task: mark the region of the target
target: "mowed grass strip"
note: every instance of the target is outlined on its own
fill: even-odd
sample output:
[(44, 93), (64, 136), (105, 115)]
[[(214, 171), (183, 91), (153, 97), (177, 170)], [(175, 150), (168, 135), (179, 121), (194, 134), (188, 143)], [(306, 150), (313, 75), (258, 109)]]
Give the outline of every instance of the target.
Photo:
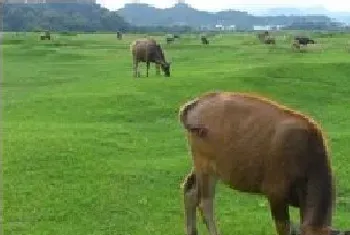
[[(149, 78), (145, 78), (145, 64), (141, 65), (141, 79), (132, 78), (130, 47), (131, 41), (145, 35), (127, 35), (120, 41), (112, 34), (80, 34), (72, 36), (53, 35), (53, 41), (39, 42), (37, 34), (29, 34), (16, 37), (6, 33), (3, 45), (3, 78), (1, 82), (3, 103), (2, 118), (2, 145), (4, 205), (4, 234), (33, 235), (55, 234), (66, 235), (108, 235), (183, 234), (183, 209), (180, 185), (191, 166), (191, 162), (182, 128), (177, 117), (178, 108), (186, 101), (204, 92), (221, 90), (259, 93), (310, 115), (321, 124), (328, 138), (338, 185), (338, 202), (333, 226), (344, 229), (349, 228), (350, 204), (350, 183), (348, 175), (350, 146), (350, 108), (350, 59), (345, 46), (350, 35), (342, 35), (319, 39), (325, 51), (311, 50), (304, 53), (291, 52), (289, 40), (279, 39), (275, 48), (259, 45), (254, 34), (234, 34), (209, 37), (210, 45), (202, 46), (199, 38), (194, 35), (186, 35), (172, 45), (166, 45), (164, 37), (155, 37), (163, 46), (166, 58), (172, 62), (172, 74), (170, 78), (155, 75), (154, 65), (152, 65)], [(264, 197), (236, 192), (219, 184), (216, 198), (218, 226), (222, 234), (271, 234), (275, 233), (268, 206)], [(292, 209), (294, 221), (298, 218), (298, 210)], [(206, 234), (205, 228), (201, 223), (200, 232)]]

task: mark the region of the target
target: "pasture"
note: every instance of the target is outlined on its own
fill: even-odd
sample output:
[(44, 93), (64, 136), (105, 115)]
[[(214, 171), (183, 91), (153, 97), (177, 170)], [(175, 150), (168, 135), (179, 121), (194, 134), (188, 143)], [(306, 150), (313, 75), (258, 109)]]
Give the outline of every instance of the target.
[[(350, 180), (349, 176), (350, 160), (350, 55), (347, 48), (350, 35), (336, 34), (331, 37), (319, 34), (312, 35), (317, 42), (306, 53), (292, 52), (289, 39), (280, 34), (276, 39), (276, 46), (260, 44), (254, 34), (219, 35), (208, 37), (210, 45), (201, 45), (199, 36), (185, 35), (174, 43), (167, 46), (164, 36), (155, 37), (162, 45), (166, 59), (172, 62), (171, 77), (157, 76), (152, 63), (149, 77), (145, 78), (145, 64), (141, 65), (141, 78), (133, 78), (129, 45), (131, 41), (144, 35), (125, 35), (118, 41), (115, 34), (79, 34), (75, 36), (52, 34), (53, 41), (40, 41), (38, 34), (16, 35), (9, 33), (4, 35), (2, 45), (3, 77), (1, 82), (2, 110), (3, 226), (4, 234), (11, 235), (145, 235), (184, 234), (182, 192), (180, 185), (192, 166), (183, 129), (178, 120), (177, 112), (180, 105), (203, 92), (221, 90), (259, 93), (305, 113), (319, 122), (328, 138), (333, 167), (337, 177), (337, 207), (333, 221), (334, 228), (349, 229), (350, 207)], [(267, 202), (263, 197), (236, 192), (220, 184), (216, 196), (216, 216), (221, 234), (253, 234), (265, 235), (276, 234)], [(204, 225), (200, 223), (199, 234), (207, 234)], [(293, 209), (293, 220), (296, 221), (298, 211)]]

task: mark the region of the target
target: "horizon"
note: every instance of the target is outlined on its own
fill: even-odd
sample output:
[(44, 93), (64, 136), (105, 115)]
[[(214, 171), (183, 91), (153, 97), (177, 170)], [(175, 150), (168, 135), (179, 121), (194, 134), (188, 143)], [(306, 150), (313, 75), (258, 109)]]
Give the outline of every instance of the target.
[[(345, 2), (339, 0), (335, 0), (331, 2), (327, 0), (321, 0), (319, 1), (311, 0), (306, 5), (304, 0), (272, 0), (264, 1), (263, 5), (260, 0), (244, 0), (234, 1), (237, 3), (231, 3), (226, 0), (216, 0), (215, 3), (216, 7), (212, 8), (212, 4), (207, 4), (210, 2), (206, 2), (199, 0), (186, 0), (182, 2), (189, 4), (193, 8), (200, 10), (211, 12), (215, 12), (219, 11), (233, 9), (231, 10), (250, 11), (254, 11), (265, 10), (271, 8), (296, 8), (301, 9), (310, 8), (323, 8), (328, 11), (337, 12), (350, 12), (350, 2), (346, 4), (342, 4)], [(117, 1), (113, 0), (97, 0), (96, 2), (107, 8), (111, 10), (117, 10), (124, 7), (125, 4), (135, 2), (144, 3), (157, 8), (169, 8), (173, 6), (179, 1), (175, 0), (161, 0), (163, 1), (155, 0), (121, 0)]]

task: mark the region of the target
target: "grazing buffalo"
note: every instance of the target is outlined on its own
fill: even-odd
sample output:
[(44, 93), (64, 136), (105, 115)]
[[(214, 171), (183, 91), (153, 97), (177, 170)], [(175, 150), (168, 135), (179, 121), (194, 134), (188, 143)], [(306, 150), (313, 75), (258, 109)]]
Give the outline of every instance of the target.
[(262, 32), (257, 34), (258, 39), (262, 42), (264, 42), (266, 37), (269, 36), (269, 32), (267, 31)]
[(166, 78), (170, 76), (170, 64), (165, 59), (163, 51), (160, 45), (156, 43), (155, 39), (140, 39), (133, 42), (130, 47), (133, 59), (133, 77), (139, 77), (138, 66), (139, 62), (145, 62), (147, 67), (146, 74), (148, 78), (148, 71), (150, 67), (151, 62), (156, 64), (156, 74), (160, 74), (160, 66), (163, 71)]
[(118, 40), (122, 40), (122, 36), (123, 36), (121, 32), (119, 31), (117, 31), (117, 38)]
[(167, 44), (170, 44), (174, 42), (175, 40), (175, 38), (171, 37), (167, 37), (166, 40)]
[(51, 40), (51, 36), (49, 31), (46, 31), (45, 34), (40, 36), (41, 41), (42, 40), (47, 40), (45, 39), (50, 40)]
[(294, 37), (294, 40), (298, 42), (300, 46), (301, 45), (315, 44), (315, 41), (314, 40), (307, 37), (301, 36), (298, 36)]
[(299, 41), (295, 40), (293, 40), (292, 45), (292, 49), (297, 48), (295, 49), (300, 49), (300, 46)]
[(271, 44), (275, 45), (276, 43), (276, 41), (274, 37), (270, 36), (266, 36), (264, 39), (264, 43), (267, 44)]
[(201, 41), (203, 45), (208, 45), (209, 43), (209, 41), (206, 36), (201, 36)]
[(166, 37), (166, 41), (168, 45), (169, 44), (173, 43), (176, 39), (180, 39), (180, 36), (175, 34), (176, 35), (170, 34), (169, 33)]
[(197, 235), (196, 220), (197, 207), (201, 213), (210, 235), (217, 235), (218, 231), (214, 219), (214, 212), (215, 184), (219, 180), (237, 191), (263, 195), (267, 198), (278, 235), (290, 235), (290, 223), (289, 206), (300, 207), (301, 235), (330, 235), (332, 214), (335, 203), (335, 192), (336, 188), (331, 167), (326, 141), (318, 124), (310, 118), (277, 103), (258, 96), (242, 93), (220, 92), (215, 92), (206, 94), (188, 102), (180, 108), (179, 117), (186, 131), (193, 161), (193, 168), (184, 181), (183, 186), (186, 231), (187, 235)]

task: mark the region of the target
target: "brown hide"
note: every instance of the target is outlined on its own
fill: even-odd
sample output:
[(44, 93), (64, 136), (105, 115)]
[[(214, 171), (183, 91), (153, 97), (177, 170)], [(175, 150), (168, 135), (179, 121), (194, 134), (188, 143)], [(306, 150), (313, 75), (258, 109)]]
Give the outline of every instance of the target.
[(266, 36), (264, 39), (264, 43), (267, 44), (276, 44), (276, 41), (274, 37), (270, 36)]
[(201, 36), (201, 40), (202, 44), (206, 45), (209, 44), (209, 40), (204, 36)]
[(148, 71), (150, 62), (151, 63), (155, 63), (156, 64), (157, 74), (159, 71), (159, 67), (160, 65), (165, 74), (165, 76), (170, 76), (170, 64), (167, 62), (165, 60), (164, 54), (162, 49), (160, 45), (158, 45), (154, 39), (139, 39), (131, 43), (130, 47), (133, 59), (134, 70), (135, 68), (137, 71), (138, 63), (141, 62), (145, 62), (147, 65), (147, 77), (148, 75)]
[[(184, 189), (185, 198), (194, 197), (191, 195), (199, 195), (197, 206), (205, 200), (213, 200), (214, 194), (213, 186), (216, 179), (220, 180), (230, 187), (239, 191), (265, 195), (270, 203), (271, 212), (276, 224), (276, 230), (279, 235), (289, 235), (289, 205), (300, 208), (302, 224), (302, 235), (329, 235), (330, 231), (333, 200), (332, 191), (336, 189), (332, 182), (332, 174), (328, 152), (322, 133), (316, 122), (301, 114), (277, 103), (261, 97), (242, 93), (219, 92), (215, 93), (209, 93), (188, 102), (179, 109), (180, 120), (186, 130), (193, 160), (195, 177), (188, 177), (196, 180), (191, 189)], [(207, 222), (210, 235), (216, 235), (216, 229), (210, 214), (213, 210), (210, 201), (207, 205)], [(189, 218), (187, 222), (188, 235), (194, 234), (195, 227)], [(185, 200), (186, 219), (191, 210), (191, 204)]]
[(117, 37), (120, 41), (122, 38), (122, 33), (119, 31), (117, 31)]
[(257, 34), (258, 39), (262, 42), (264, 42), (264, 39), (268, 36), (270, 35), (268, 31), (265, 31)]
[(149, 61), (154, 62), (156, 61), (161, 62), (165, 62), (160, 49), (157, 45), (156, 41), (153, 39), (138, 39), (132, 43), (131, 48), (133, 58), (140, 62), (145, 62)]

